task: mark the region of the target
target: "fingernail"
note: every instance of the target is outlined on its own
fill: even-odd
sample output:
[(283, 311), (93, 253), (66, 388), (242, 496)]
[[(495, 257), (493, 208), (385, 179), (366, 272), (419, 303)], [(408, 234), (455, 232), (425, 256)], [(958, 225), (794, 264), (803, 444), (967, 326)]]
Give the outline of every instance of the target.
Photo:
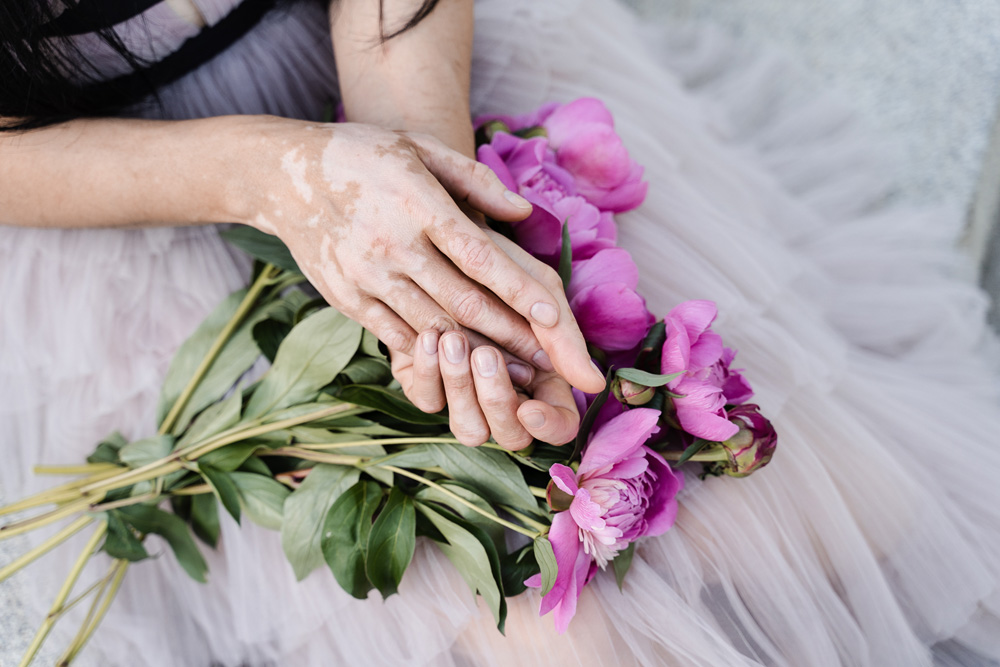
[(594, 374), (600, 378), (602, 382), (606, 382), (605, 372), (601, 370), (599, 366), (591, 359), (591, 363)]
[(481, 377), (488, 378), (494, 377), (497, 373), (498, 367), (497, 355), (492, 349), (486, 348), (479, 348), (473, 351), (473, 356), (478, 372)]
[(507, 365), (508, 374), (514, 383), (521, 386), (527, 386), (533, 378), (533, 374), (530, 368), (522, 364), (516, 363), (511, 363)]
[(531, 411), (521, 417), (522, 423), (526, 426), (532, 428), (539, 428), (543, 426), (545, 422), (545, 417), (543, 413), (539, 411)]
[(539, 350), (532, 358), (532, 363), (537, 367), (549, 372), (553, 372), (555, 370), (549, 357), (544, 350)]
[(463, 362), (465, 355), (465, 342), (464, 337), (460, 334), (448, 334), (443, 337), (443, 343), (445, 356), (450, 363), (455, 364), (459, 364)]
[(427, 355), (432, 356), (437, 353), (438, 343), (438, 332), (427, 332), (421, 335), (422, 346)]
[(544, 327), (550, 327), (556, 325), (559, 319), (559, 314), (557, 308), (550, 304), (543, 302), (538, 302), (533, 305), (530, 310), (531, 317), (540, 325)]
[(519, 208), (526, 209), (532, 208), (532, 204), (516, 193), (510, 190), (505, 190), (504, 196), (508, 201)]

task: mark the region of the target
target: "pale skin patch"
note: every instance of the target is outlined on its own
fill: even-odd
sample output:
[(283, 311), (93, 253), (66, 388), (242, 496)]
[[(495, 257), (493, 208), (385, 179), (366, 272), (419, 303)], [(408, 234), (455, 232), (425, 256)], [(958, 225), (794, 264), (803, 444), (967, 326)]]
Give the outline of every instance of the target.
[(281, 165), (282, 171), (290, 177), (293, 186), (297, 192), (307, 204), (311, 204), (313, 197), (313, 190), (308, 181), (306, 176), (307, 174), (308, 162), (305, 155), (300, 155), (301, 148), (296, 148), (289, 151), (282, 156)]

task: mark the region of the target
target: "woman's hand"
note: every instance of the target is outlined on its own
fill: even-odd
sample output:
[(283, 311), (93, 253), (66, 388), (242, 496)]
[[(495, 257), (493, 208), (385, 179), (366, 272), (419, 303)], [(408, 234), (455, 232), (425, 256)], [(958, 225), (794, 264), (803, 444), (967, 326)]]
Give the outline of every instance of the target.
[[(248, 154), (243, 162), (245, 197), (251, 203), (244, 221), (283, 240), (311, 282), (332, 305), (370, 329), (393, 351), (412, 355), (418, 331), (467, 329), (483, 336), (542, 371), (557, 371), (571, 384), (591, 393), (604, 387), (603, 377), (592, 364), (555, 272), (522, 253), (517, 262), (459, 209), (461, 203), (501, 220), (520, 220), (530, 212), (530, 205), (505, 187), (488, 168), (451, 150), (430, 136), (390, 131), (363, 124), (320, 125), (274, 118), (259, 118), (249, 130)], [(533, 268), (524, 269), (525, 256)]]
[(459, 441), (468, 446), (479, 446), (492, 437), (500, 446), (517, 451), (527, 446), (536, 438), (547, 443), (564, 444), (576, 437), (580, 419), (570, 386), (558, 374), (539, 372), (524, 389), (515, 388), (500, 350), (485, 345), (472, 349), (463, 333), (453, 331), (439, 335), (435, 330), (421, 333), (413, 356), (396, 353), (392, 354), (392, 369), (404, 392), (417, 407), (429, 413), (437, 412), (448, 406), (451, 431)]

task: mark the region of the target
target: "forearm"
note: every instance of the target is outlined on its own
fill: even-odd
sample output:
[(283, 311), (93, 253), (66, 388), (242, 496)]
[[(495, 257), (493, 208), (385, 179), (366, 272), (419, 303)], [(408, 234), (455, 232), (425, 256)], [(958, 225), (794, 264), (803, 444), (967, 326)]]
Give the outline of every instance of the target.
[[(473, 0), (440, 0), (432, 13), (411, 29), (379, 46), (379, 0), (336, 0), (331, 11), (332, 35), (345, 111), (349, 120), (371, 123), (394, 129), (425, 132), (434, 135), (454, 149), (470, 157), (475, 153), (469, 108), (469, 93), (473, 27)], [(383, 26), (388, 34), (405, 23), (422, 4), (421, 0), (384, 0)]]
[(0, 133), (0, 223), (24, 226), (55, 227), (121, 227), (198, 224), (236, 220), (246, 216), (246, 198), (231, 156), (237, 126), (250, 121), (235, 116), (195, 121), (152, 121), (117, 119), (82, 119), (28, 132)]

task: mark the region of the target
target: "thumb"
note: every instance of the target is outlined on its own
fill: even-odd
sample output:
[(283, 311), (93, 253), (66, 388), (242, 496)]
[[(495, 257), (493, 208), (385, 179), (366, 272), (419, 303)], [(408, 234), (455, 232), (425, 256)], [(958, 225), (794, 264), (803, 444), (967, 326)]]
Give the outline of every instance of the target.
[[(532, 204), (506, 186), (497, 173), (486, 164), (471, 159), (447, 147), (440, 141), (429, 135), (413, 134), (407, 135), (417, 148), (422, 162), (456, 201), (467, 202), (477, 210), (496, 220), (514, 222), (525, 219), (532, 211)], [(496, 167), (506, 169), (500, 162)]]

